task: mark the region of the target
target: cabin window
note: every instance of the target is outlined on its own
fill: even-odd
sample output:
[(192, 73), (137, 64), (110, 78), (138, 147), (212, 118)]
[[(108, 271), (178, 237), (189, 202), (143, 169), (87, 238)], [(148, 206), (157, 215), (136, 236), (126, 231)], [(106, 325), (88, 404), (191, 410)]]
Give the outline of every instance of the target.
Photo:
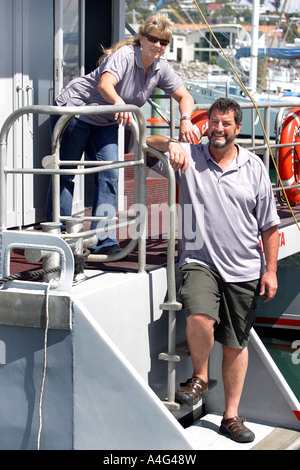
[(64, 0), (63, 3), (63, 58), (64, 63), (63, 76), (63, 85), (64, 87), (73, 79), (80, 75), (80, 9), (79, 0)]

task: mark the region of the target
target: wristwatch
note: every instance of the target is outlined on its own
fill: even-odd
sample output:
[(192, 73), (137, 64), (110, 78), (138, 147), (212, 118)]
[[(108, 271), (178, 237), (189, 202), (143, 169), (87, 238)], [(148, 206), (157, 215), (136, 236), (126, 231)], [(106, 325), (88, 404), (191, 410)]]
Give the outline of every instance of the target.
[(169, 150), (169, 145), (172, 141), (173, 142), (179, 143), (179, 140), (175, 138), (170, 138), (167, 142), (167, 150)]
[(191, 116), (185, 115), (187, 116), (182, 116), (180, 119), (180, 121), (185, 120), (191, 120)]

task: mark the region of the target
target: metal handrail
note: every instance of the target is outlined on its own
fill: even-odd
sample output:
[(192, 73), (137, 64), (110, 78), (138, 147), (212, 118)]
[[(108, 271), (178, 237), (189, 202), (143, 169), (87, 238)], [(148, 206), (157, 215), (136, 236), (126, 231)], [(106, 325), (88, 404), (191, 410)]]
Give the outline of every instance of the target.
[(151, 154), (154, 154), (163, 164), (167, 172), (168, 180), (168, 232), (167, 255), (167, 301), (160, 305), (160, 309), (168, 311), (168, 354), (170, 359), (168, 361), (168, 374), (167, 387), (168, 391), (166, 405), (171, 409), (175, 409), (179, 406), (175, 402), (176, 380), (176, 361), (172, 360), (176, 352), (176, 311), (181, 310), (182, 306), (176, 299), (175, 255), (176, 227), (176, 186), (175, 173), (164, 154), (151, 147), (146, 146), (145, 144), (144, 149), (146, 151), (151, 149)]
[[(53, 201), (54, 225), (59, 223), (62, 219), (59, 215), (59, 188), (60, 180), (59, 175), (66, 174), (83, 174), (99, 172), (114, 168), (118, 168), (134, 166), (138, 168), (139, 174), (136, 193), (138, 204), (146, 205), (146, 168), (142, 145), (146, 142), (146, 128), (144, 116), (139, 108), (133, 105), (123, 105), (117, 106), (111, 105), (101, 106), (101, 114), (130, 111), (137, 117), (137, 124), (133, 123), (132, 127), (136, 137), (135, 156), (135, 162), (114, 162), (102, 165), (97, 162), (91, 168), (71, 169), (60, 169), (59, 151), (60, 147), (60, 136), (69, 120), (76, 115), (85, 115), (100, 114), (99, 106), (66, 107), (33, 105), (21, 108), (11, 113), (4, 123), (0, 133), (0, 231), (6, 230), (6, 215), (7, 175), (12, 173), (33, 174), (49, 174), (53, 176), (54, 182)], [(16, 169), (7, 167), (7, 155), (8, 135), (15, 121), (27, 114), (62, 115), (55, 127), (52, 142), (52, 149), (54, 157), (54, 168), (48, 168), (38, 169), (34, 168)], [(89, 259), (93, 261), (116, 260), (126, 256), (139, 244), (139, 272), (145, 271), (146, 245), (146, 238), (143, 233), (145, 226), (145, 214), (135, 215), (135, 230), (139, 232), (138, 236), (133, 237), (125, 249), (119, 254), (109, 256), (105, 255), (90, 255)], [(117, 223), (113, 226), (95, 229), (86, 233), (76, 235), (72, 232), (72, 239), (107, 231), (111, 229), (133, 224), (132, 221)], [(85, 163), (90, 167), (90, 162), (74, 162), (84, 168)], [(71, 236), (62, 234), (61, 237), (67, 239)], [(104, 220), (101, 217), (92, 220)]]
[[(31, 113), (61, 115), (65, 118), (58, 121), (57, 134), (54, 135), (53, 142), (53, 153), (56, 159), (56, 164), (60, 163), (57, 153), (59, 149), (59, 134), (63, 129), (69, 119), (79, 114), (84, 115), (99, 114), (99, 106), (75, 107), (39, 106), (27, 106), (14, 111), (3, 124), (0, 135), (0, 185), (1, 189), (0, 208), (0, 230), (5, 228), (6, 186), (5, 175), (9, 173), (36, 174), (51, 174), (55, 175), (70, 174), (84, 174), (103, 171), (106, 169), (117, 168), (140, 165), (145, 165), (142, 158), (134, 162), (115, 162), (104, 166), (102, 162), (89, 162), (81, 161), (80, 166), (91, 167), (83, 169), (40, 169), (30, 168), (22, 169), (6, 168), (6, 153), (8, 134), (14, 122), (22, 116)], [(137, 118), (138, 131), (141, 135), (140, 142), (137, 137), (138, 145), (138, 154), (142, 156), (142, 142), (145, 142), (146, 133), (144, 116), (139, 108), (135, 106), (127, 105), (117, 106), (109, 105), (107, 106), (101, 106), (101, 113), (105, 114), (117, 111), (129, 111), (134, 113)], [(272, 107), (281, 108), (290, 108), (298, 103), (291, 104), (289, 101), (283, 102), (265, 102), (257, 104), (259, 108), (263, 108), (268, 110)], [(265, 137), (263, 146), (254, 146), (247, 148), (250, 150), (264, 150), (264, 161), (269, 171), (269, 150)], [(210, 108), (210, 104), (202, 105), (195, 105), (194, 110), (202, 110)], [(254, 107), (252, 103), (241, 103), (242, 109), (248, 109)], [(289, 144), (271, 144), (271, 148), (280, 148)], [(64, 162), (65, 166), (78, 164), (77, 160), (76, 162)], [(300, 145), (300, 143), (291, 143), (291, 145)], [(266, 128), (270, 131), (268, 122)], [(54, 220), (58, 221), (57, 216)], [(266, 120), (269, 121), (269, 115)], [(132, 128), (135, 131), (133, 124)]]

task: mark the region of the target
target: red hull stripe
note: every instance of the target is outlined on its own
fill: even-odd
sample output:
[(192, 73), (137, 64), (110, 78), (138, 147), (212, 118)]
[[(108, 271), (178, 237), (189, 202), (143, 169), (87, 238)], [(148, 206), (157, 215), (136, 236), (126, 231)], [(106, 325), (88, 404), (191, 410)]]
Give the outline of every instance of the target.
[(300, 420), (300, 411), (294, 410), (293, 411), (296, 416), (298, 420), (299, 422)]
[(300, 320), (277, 318), (257, 317), (255, 321), (255, 323), (260, 323), (276, 325), (295, 326), (300, 326)]

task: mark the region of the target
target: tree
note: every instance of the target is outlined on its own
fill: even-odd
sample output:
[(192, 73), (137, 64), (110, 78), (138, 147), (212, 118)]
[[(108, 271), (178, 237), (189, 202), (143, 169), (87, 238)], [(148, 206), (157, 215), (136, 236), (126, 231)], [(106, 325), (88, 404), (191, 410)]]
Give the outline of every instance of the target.
[(273, 0), (272, 4), (274, 7), (276, 11), (277, 14), (279, 10), (281, 5), (281, 0)]

